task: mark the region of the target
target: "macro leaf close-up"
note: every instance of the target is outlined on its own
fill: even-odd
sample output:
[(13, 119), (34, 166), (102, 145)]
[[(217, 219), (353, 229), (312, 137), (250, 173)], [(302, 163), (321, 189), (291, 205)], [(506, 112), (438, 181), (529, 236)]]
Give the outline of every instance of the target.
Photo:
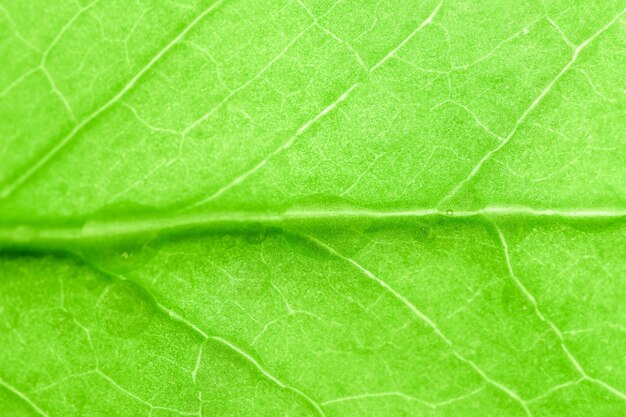
[(626, 5), (623, 0), (0, 0), (0, 417), (615, 417), (626, 416)]

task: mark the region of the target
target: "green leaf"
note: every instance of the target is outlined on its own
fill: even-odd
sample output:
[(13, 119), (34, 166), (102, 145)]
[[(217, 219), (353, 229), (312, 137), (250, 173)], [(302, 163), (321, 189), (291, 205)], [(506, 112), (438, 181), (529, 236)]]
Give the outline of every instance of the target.
[(505, 1), (193, 0), (150, 1), (92, 0), (0, 0), (0, 381), (0, 411), (6, 416), (470, 416), (616, 416), (626, 414), (626, 176), (625, 117), (626, 19), (623, 1), (581, 2), (573, 0)]

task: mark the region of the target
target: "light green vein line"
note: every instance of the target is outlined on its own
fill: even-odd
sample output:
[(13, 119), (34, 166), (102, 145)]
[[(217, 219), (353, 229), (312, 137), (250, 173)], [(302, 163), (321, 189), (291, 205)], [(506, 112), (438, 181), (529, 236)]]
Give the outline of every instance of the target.
[(256, 223), (267, 225), (287, 226), (291, 224), (323, 222), (347, 222), (357, 220), (405, 220), (440, 217), (446, 219), (460, 219), (483, 218), (494, 219), (519, 218), (539, 220), (547, 219), (586, 220), (612, 220), (626, 218), (626, 210), (618, 209), (608, 209), (582, 210), (535, 209), (522, 207), (488, 207), (484, 209), (472, 211), (445, 211), (434, 209), (425, 209), (394, 211), (381, 211), (364, 209), (290, 210), (276, 214), (252, 212), (236, 212), (188, 213), (154, 217), (88, 221), (82, 226), (62, 227), (22, 224), (0, 225), (0, 243), (9, 243), (22, 244), (87, 240), (92, 239), (102, 239), (156, 232), (176, 232), (194, 229), (204, 229), (232, 227)]
[[(227, 347), (249, 362), (264, 376), (283, 389), (289, 390), (299, 396), (315, 408), (322, 417), (326, 416), (320, 405), (308, 395), (299, 389), (284, 383), (264, 368), (261, 365), (257, 360), (248, 353), (223, 337), (207, 334), (197, 325), (184, 318), (181, 314), (156, 301), (157, 308), (164, 314), (172, 320), (179, 322), (201, 337), (205, 340), (212, 340)], [(113, 276), (118, 279), (126, 281), (129, 280), (125, 276), (116, 274), (96, 267), (94, 267), (105, 274)], [(195, 384), (196, 375), (200, 366), (200, 357), (196, 361), (196, 366), (192, 372), (192, 377)], [(128, 394), (147, 405), (157, 409), (157, 408), (146, 402), (132, 393), (123, 390)], [(104, 373), (100, 372), (103, 377), (110, 379)], [(163, 407), (157, 407), (163, 409)]]
[(116, 95), (74, 127), (70, 133), (63, 138), (42, 157), (10, 184), (5, 187), (0, 193), (0, 199), (4, 199), (8, 197), (60, 152), (83, 128), (113, 105), (130, 90), (131, 90), (140, 78), (145, 74), (174, 46), (205, 17), (222, 4), (224, 0), (218, 0), (198, 15), (172, 40), (151, 59)]
[(439, 204), (449, 200), (460, 192), (467, 183), (477, 176), (482, 167), (487, 162), (497, 153), (507, 145), (515, 135), (519, 128), (526, 120), (533, 111), (551, 91), (554, 86), (569, 70), (577, 60), (583, 50), (595, 40), (600, 35), (611, 27), (624, 13), (626, 9), (623, 9), (621, 12), (592, 35), (576, 47), (571, 58), (555, 77), (547, 84), (541, 92), (526, 109), (520, 116), (509, 133), (498, 145), (487, 152), (483, 156), (473, 168), (467, 176), (463, 179), (441, 199)]
[(583, 379), (590, 381), (602, 387), (623, 400), (626, 400), (626, 394), (607, 383), (597, 378), (590, 377), (586, 371), (567, 346), (562, 332), (553, 321), (546, 317), (540, 309), (536, 299), (516, 275), (512, 265), (508, 243), (501, 229), (496, 224), (494, 226), (499, 238), (502, 248), (507, 269), (511, 278), (515, 284), (526, 297), (531, 304), (538, 318), (547, 325), (557, 338), (566, 357), (577, 371), (581, 375)]
[(517, 393), (500, 382), (493, 379), (481, 368), (473, 361), (467, 358), (458, 352), (454, 344), (435, 322), (427, 316), (410, 301), (391, 286), (385, 281), (370, 271), (353, 259), (343, 255), (324, 242), (312, 236), (302, 234), (303, 237), (314, 243), (326, 251), (331, 255), (350, 264), (364, 275), (378, 284), (392, 296), (405, 306), (415, 317), (432, 329), (436, 336), (442, 340), (448, 347), (452, 353), (457, 359), (470, 367), (487, 383), (501, 391), (520, 405), (528, 417), (533, 417), (525, 400), (520, 397)]
[[(216, 199), (231, 189), (238, 186), (243, 183), (252, 175), (263, 168), (273, 158), (290, 148), (308, 129), (334, 110), (336, 107), (349, 98), (352, 92), (361, 85), (362, 80), (353, 84), (339, 95), (335, 100), (310, 119), (295, 132), (288, 140), (268, 154), (255, 164), (237, 176), (208, 196), (201, 198), (197, 201), (188, 205), (188, 208), (196, 207), (207, 203)], [(370, 69), (366, 76), (369, 76), (383, 65), (390, 59), (421, 30), (432, 22), (442, 6), (442, 2), (440, 2), (423, 22), (395, 47), (391, 50), (379, 61)]]
[(320, 405), (309, 396), (298, 389), (285, 384), (267, 371), (249, 354), (227, 340), (221, 337), (215, 336), (211, 336), (210, 338), (226, 346), (237, 353), (248, 361), (262, 373), (266, 377), (282, 388), (292, 391), (303, 398), (311, 405), (312, 405), (321, 416), (325, 417), (325, 414)]
[(45, 417), (49, 417), (49, 415), (44, 411), (36, 404), (25, 394), (18, 389), (8, 383), (1, 378), (0, 379), (0, 386), (2, 386), (20, 398), (39, 414)]

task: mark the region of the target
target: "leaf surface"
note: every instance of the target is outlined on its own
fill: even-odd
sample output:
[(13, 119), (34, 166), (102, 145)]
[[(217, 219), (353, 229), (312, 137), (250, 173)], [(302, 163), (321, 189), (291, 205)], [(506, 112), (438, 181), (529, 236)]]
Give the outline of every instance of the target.
[(263, 0), (259, 1), (34, 1), (0, 3), (0, 136), (0, 408), (12, 416), (509, 416), (614, 416), (626, 413), (626, 267), (625, 96), (626, 40), (623, 2), (532, 1), (528, 2)]

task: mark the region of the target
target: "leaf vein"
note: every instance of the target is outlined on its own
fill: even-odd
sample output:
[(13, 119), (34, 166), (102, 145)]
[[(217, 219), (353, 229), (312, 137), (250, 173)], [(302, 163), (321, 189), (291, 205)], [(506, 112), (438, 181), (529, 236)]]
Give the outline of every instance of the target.
[(445, 195), (437, 204), (440, 205), (459, 193), (468, 182), (475, 178), (485, 163), (489, 161), (492, 157), (506, 146), (514, 136), (519, 128), (533, 111), (551, 91), (553, 87), (567, 72), (577, 60), (581, 52), (594, 40), (601, 34), (611, 27), (621, 16), (626, 10), (624, 8), (619, 14), (584, 41), (576, 48), (571, 58), (555, 77), (544, 88), (517, 120), (512, 129), (506, 137), (493, 148), (486, 153), (471, 170), (468, 175), (449, 191)]
[(8, 197), (25, 183), (36, 173), (64, 149), (76, 135), (92, 121), (98, 117), (115, 104), (129, 91), (134, 87), (138, 80), (142, 78), (159, 60), (205, 17), (222, 4), (224, 0), (217, 0), (199, 14), (173, 39), (152, 58), (123, 88), (108, 101), (84, 119), (40, 158), (29, 168), (18, 176), (15, 180), (4, 187), (0, 193), (0, 200), (5, 199)]
[(515, 391), (488, 376), (486, 372), (473, 361), (459, 353), (454, 344), (445, 334), (436, 323), (422, 312), (410, 301), (383, 280), (354, 260), (340, 253), (327, 244), (312, 236), (302, 234), (302, 236), (319, 246), (333, 256), (347, 262), (352, 265), (366, 276), (376, 282), (383, 288), (404, 305), (420, 320), (433, 330), (436, 335), (446, 344), (453, 355), (460, 361), (471, 367), (485, 382), (493, 386), (501, 391), (518, 403), (523, 409), (527, 416), (531, 417), (532, 415), (526, 401), (521, 398)]

